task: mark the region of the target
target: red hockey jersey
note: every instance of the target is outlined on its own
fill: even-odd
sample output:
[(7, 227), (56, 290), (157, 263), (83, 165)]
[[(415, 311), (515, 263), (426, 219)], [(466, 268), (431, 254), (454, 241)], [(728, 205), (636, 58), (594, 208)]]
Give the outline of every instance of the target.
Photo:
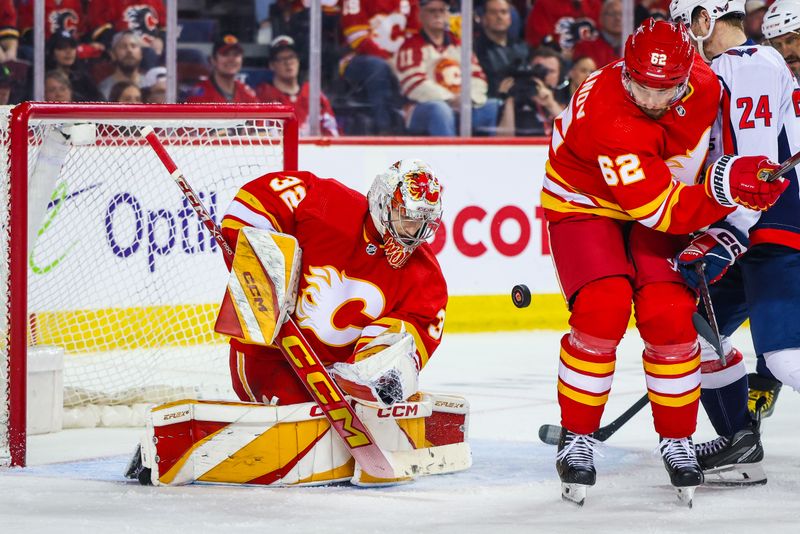
[(2, 0), (0, 3), (0, 39), (15, 38), (19, 37), (18, 15), (13, 0)]
[(255, 93), (251, 87), (239, 81), (235, 81), (233, 98), (230, 100), (222, 93), (212, 79), (210, 78), (201, 81), (191, 89), (186, 101), (188, 103), (258, 103), (259, 101)]
[[(299, 136), (308, 136), (310, 130), (308, 122), (309, 106), (309, 85), (307, 81), (302, 86), (299, 94), (295, 95), (286, 94), (271, 84), (267, 83), (260, 84), (256, 89), (257, 98), (259, 102), (270, 103), (280, 103), (294, 106), (299, 125)], [(338, 136), (339, 132), (337, 123), (332, 106), (325, 95), (320, 94), (320, 131), (323, 136)]]
[(419, 28), (418, 15), (418, 0), (346, 0), (343, 5), (343, 11), (341, 21), (341, 26), (344, 37), (351, 49), (360, 54), (373, 55), (388, 59), (400, 48), (404, 39), (410, 35)]
[(570, 49), (575, 45), (574, 25), (578, 19), (588, 19), (593, 23), (595, 28), (599, 28), (599, 17), (602, 0), (537, 0), (527, 18), (525, 32), (525, 39), (531, 47), (539, 47), (546, 39), (566, 50)]
[[(438, 263), (428, 244), (421, 245), (401, 270), (392, 269), (381, 250), (382, 245), (372, 224), (365, 196), (332, 179), (323, 179), (304, 171), (285, 171), (265, 175), (244, 185), (237, 194), (222, 220), (222, 231), (228, 243), (235, 243), (239, 229), (245, 226), (276, 230), (296, 237), (302, 250), (302, 271), (294, 319), (324, 364), (351, 360), (355, 352), (385, 330), (403, 327), (414, 336), (419, 366), (423, 367), (440, 343), (447, 301), (447, 288)], [(278, 354), (278, 348), (247, 345), (232, 339), (234, 349), (250, 354), (266, 351)]]
[(727, 215), (732, 209), (722, 207), (707, 195), (701, 186), (689, 187), (697, 181), (707, 155), (711, 128), (717, 114), (720, 98), (720, 85), (710, 69), (696, 53), (687, 93), (679, 103), (658, 120), (649, 119), (630, 99), (621, 82), (622, 61), (607, 66), (590, 75), (574, 95), (568, 107), (555, 120), (541, 199), (548, 220), (558, 220), (575, 213), (589, 213), (621, 220), (636, 220), (649, 227), (669, 233), (684, 234), (697, 230)]
[(156, 35), (158, 30), (163, 30), (166, 26), (166, 12), (163, 0), (90, 0), (87, 12), (87, 24), (92, 33), (92, 40), (101, 41), (107, 32), (132, 31), (140, 35), (147, 36)]
[[(45, 0), (45, 39), (58, 32), (68, 31), (78, 39), (82, 38), (86, 28), (86, 21), (81, 0)], [(22, 0), (17, 3), (18, 28), (22, 35), (33, 29), (33, 14), (34, 4), (33, 0)]]

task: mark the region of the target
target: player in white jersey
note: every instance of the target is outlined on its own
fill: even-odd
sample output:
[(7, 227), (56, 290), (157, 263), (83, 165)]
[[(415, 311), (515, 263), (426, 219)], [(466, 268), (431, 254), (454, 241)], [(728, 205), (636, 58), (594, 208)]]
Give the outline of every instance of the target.
[[(689, 283), (697, 287), (696, 264), (702, 262), (710, 289), (726, 357), (724, 365), (709, 344), (704, 344), (702, 356), (702, 403), (719, 437), (711, 442), (696, 445), (698, 459), (706, 475), (706, 483), (739, 484), (766, 483), (766, 476), (760, 465), (763, 455), (759, 431), (759, 413), (752, 417), (748, 409), (748, 380), (741, 353), (732, 346), (728, 338), (749, 316), (755, 350), (766, 357), (766, 364), (775, 376), (800, 388), (800, 332), (796, 318), (800, 312), (800, 201), (796, 173), (792, 171), (786, 176), (791, 182), (789, 188), (773, 208), (762, 214), (742, 207), (695, 237), (689, 247), (677, 256), (677, 265)], [(780, 54), (770, 47), (760, 46), (748, 41), (743, 29), (745, 0), (673, 0), (670, 5), (671, 17), (686, 24), (699, 51), (719, 78), (722, 91), (721, 109), (712, 133), (710, 161), (720, 154), (752, 155), (764, 154), (776, 161), (784, 161), (800, 149), (800, 89)]]

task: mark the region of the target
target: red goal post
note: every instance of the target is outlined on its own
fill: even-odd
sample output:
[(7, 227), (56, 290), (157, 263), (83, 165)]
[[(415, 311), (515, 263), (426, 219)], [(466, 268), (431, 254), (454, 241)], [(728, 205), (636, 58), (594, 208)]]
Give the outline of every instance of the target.
[(210, 326), (226, 280), (219, 250), (184, 203), (181, 193), (137, 131), (151, 125), (218, 219), (240, 185), (269, 171), (298, 168), (298, 126), (291, 107), (265, 104), (240, 105), (190, 104), (143, 105), (24, 103), (6, 112), (0, 125), (7, 154), (0, 191), (2, 238), (0, 274), (5, 297), (0, 354), (0, 464), (25, 465), (26, 450), (26, 383), (29, 356), (39, 347), (53, 347), (64, 353), (64, 404), (70, 406), (160, 402), (178, 397), (212, 395), (228, 381), (225, 340), (214, 336)]

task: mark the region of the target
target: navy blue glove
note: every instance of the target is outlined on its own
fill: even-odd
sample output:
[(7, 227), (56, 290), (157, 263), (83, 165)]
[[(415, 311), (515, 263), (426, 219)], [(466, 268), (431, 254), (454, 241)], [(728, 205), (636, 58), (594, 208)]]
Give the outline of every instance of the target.
[(739, 230), (726, 223), (718, 223), (714, 226), (696, 236), (684, 250), (677, 255), (676, 262), (679, 271), (690, 286), (697, 289), (699, 284), (699, 278), (695, 268), (695, 263), (705, 262), (705, 277), (708, 284), (712, 284), (720, 280), (728, 269), (747, 249), (747, 239)]

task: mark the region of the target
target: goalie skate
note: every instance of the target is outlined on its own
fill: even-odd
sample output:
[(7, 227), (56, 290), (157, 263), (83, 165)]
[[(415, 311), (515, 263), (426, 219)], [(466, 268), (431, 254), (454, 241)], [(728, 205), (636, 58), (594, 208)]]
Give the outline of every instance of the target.
[(562, 485), (562, 499), (580, 506), (584, 504), (587, 492), (587, 488), (594, 485), (596, 480), (596, 471), (594, 465), (594, 451), (598, 442), (589, 435), (576, 434), (562, 427), (556, 458), (556, 466)]
[(679, 502), (691, 508), (693, 504), (693, 497), (696, 487), (703, 483), (703, 473), (698, 463), (691, 437), (679, 439), (662, 438), (659, 445), (665, 467), (669, 475), (671, 484), (675, 487)]

